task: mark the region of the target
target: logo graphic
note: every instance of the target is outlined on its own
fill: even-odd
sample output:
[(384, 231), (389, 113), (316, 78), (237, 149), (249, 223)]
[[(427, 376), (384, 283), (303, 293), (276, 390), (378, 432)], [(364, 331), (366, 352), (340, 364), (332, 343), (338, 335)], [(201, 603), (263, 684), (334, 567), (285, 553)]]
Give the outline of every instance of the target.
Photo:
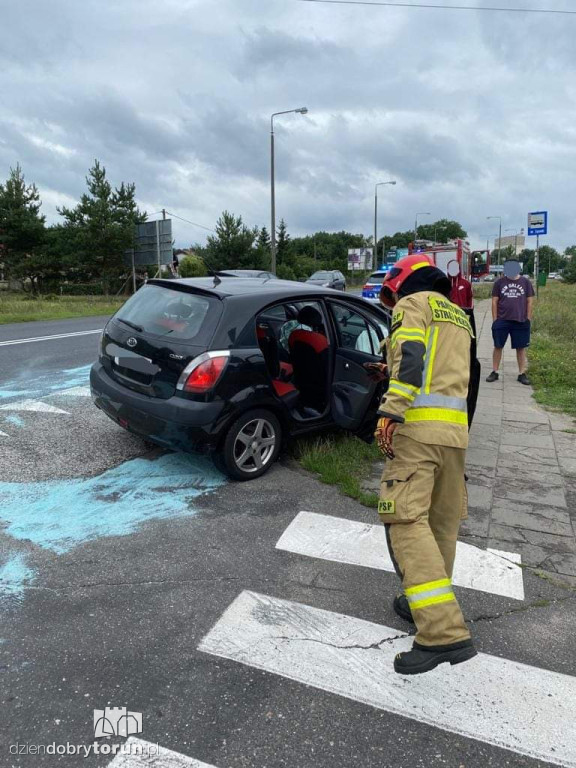
[(127, 711), (126, 707), (107, 707), (103, 710), (94, 709), (94, 732), (95, 738), (100, 738), (112, 736), (127, 736), (140, 733), (142, 732), (142, 713)]
[(127, 345), (131, 348), (133, 348), (137, 345), (137, 341), (134, 337), (130, 337), (127, 341)]

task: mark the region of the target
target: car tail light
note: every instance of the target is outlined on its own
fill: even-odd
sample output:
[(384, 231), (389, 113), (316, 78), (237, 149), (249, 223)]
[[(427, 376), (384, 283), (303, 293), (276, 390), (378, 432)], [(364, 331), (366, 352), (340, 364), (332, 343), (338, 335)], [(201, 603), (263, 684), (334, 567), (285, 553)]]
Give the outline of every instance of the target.
[(369, 285), (371, 284), (366, 284), (363, 286), (363, 290), (367, 291), (371, 290), (373, 286)]
[(224, 371), (230, 355), (228, 351), (210, 352), (202, 354), (193, 360), (184, 370), (181, 375), (176, 388), (185, 392), (199, 394), (207, 392), (215, 386)]

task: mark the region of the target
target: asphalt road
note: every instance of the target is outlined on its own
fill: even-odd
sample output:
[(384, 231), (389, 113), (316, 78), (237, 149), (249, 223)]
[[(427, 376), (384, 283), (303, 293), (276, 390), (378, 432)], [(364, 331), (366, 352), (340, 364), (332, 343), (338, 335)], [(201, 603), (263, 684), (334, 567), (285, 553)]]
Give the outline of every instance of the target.
[[(229, 483), (214, 470), (209, 460), (147, 450), (143, 442), (119, 429), (94, 408), (86, 393), (88, 367), (96, 353), (98, 334), (0, 346), (0, 675), (1, 675), (0, 766), (86, 766), (104, 768), (112, 758), (93, 755), (88, 758), (10, 754), (9, 744), (92, 744), (94, 709), (125, 706), (143, 715), (142, 738), (219, 768), (334, 768), (335, 766), (482, 768), (489, 765), (533, 768), (551, 764), (576, 765), (576, 762), (538, 760), (523, 753), (522, 742), (507, 749), (436, 726), (417, 715), (399, 716), (394, 705), (378, 707), (361, 697), (361, 681), (370, 677), (377, 648), (354, 671), (360, 691), (353, 696), (337, 695), (330, 686), (318, 687), (249, 663), (258, 643), (243, 647), (239, 636), (233, 644), (245, 655), (245, 663), (197, 650), (202, 640), (245, 590), (392, 628), (400, 636), (411, 629), (392, 612), (390, 602), (397, 587), (395, 574), (292, 553), (275, 547), (286, 529), (302, 509), (372, 525), (375, 515), (284, 460), (264, 477), (246, 484)], [(566, 592), (527, 571), (523, 574), (524, 601), (473, 589), (458, 589), (459, 597), (479, 647), (485, 654), (559, 674), (573, 675), (576, 655), (573, 604), (566, 602)], [(449, 714), (459, 679), (448, 668), (430, 678), (430, 697), (424, 683), (398, 679), (395, 697), (413, 695), (414, 685), (423, 685), (422, 703), (429, 698)], [(103, 326), (99, 319), (0, 327), (0, 341), (93, 330)], [(298, 659), (306, 660), (315, 643), (328, 643), (328, 662), (337, 681), (344, 671), (337, 645), (331, 646), (323, 622), (330, 623), (327, 613), (316, 627), (315, 639), (302, 644)], [(505, 693), (496, 679), (486, 699), (470, 709), (470, 723), (491, 717)], [(558, 723), (558, 746), (565, 760), (566, 748), (560, 743), (571, 722)], [(273, 610), (257, 617), (262, 627), (279, 621)], [(537, 710), (532, 711), (533, 729), (543, 727)], [(542, 689), (543, 705), (552, 693)], [(510, 666), (512, 676), (525, 668)], [(277, 655), (284, 652), (279, 637)]]
[(98, 331), (102, 329), (107, 318), (101, 316), (52, 321), (45, 321), (0, 325), (0, 373), (2, 382), (21, 378), (27, 369), (37, 373), (43, 371), (54, 371), (91, 364), (97, 355)]

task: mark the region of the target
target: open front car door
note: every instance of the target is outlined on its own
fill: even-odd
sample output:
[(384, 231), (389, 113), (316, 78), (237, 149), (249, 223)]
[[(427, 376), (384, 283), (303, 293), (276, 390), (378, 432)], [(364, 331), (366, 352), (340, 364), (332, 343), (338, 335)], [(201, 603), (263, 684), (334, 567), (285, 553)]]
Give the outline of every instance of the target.
[(328, 301), (336, 333), (336, 348), (331, 396), (331, 411), (334, 422), (339, 426), (356, 434), (363, 439), (371, 442), (377, 419), (377, 412), (385, 387), (383, 382), (378, 383), (371, 379), (365, 365), (369, 363), (383, 362), (382, 343), (388, 335), (385, 314), (377, 310), (372, 312), (370, 306), (365, 310), (342, 302)]

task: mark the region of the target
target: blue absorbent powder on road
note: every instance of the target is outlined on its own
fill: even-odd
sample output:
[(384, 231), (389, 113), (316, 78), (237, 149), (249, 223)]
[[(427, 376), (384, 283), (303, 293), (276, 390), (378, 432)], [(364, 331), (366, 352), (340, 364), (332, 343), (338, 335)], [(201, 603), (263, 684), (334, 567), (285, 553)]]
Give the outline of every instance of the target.
[(17, 597), (18, 598), (22, 596), (26, 585), (34, 576), (34, 572), (26, 566), (24, 555), (17, 554), (12, 556), (2, 565), (0, 565), (0, 595)]
[(17, 400), (25, 398), (38, 398), (57, 393), (62, 390), (88, 385), (89, 381), (90, 365), (57, 371), (34, 373), (23, 371), (19, 378), (4, 382), (0, 388), (0, 401), (6, 403), (11, 400)]
[(20, 428), (25, 426), (25, 422), (20, 416), (16, 415), (10, 415), (4, 417), (4, 421), (12, 425)]
[(63, 553), (83, 542), (100, 537), (130, 534), (140, 524), (148, 520), (179, 517), (194, 514), (193, 500), (200, 495), (224, 485), (226, 480), (213, 466), (209, 459), (181, 453), (165, 454), (156, 460), (134, 459), (95, 477), (27, 483), (0, 482), (0, 516), (6, 523), (5, 534), (19, 540), (31, 540), (34, 544), (58, 553)]

